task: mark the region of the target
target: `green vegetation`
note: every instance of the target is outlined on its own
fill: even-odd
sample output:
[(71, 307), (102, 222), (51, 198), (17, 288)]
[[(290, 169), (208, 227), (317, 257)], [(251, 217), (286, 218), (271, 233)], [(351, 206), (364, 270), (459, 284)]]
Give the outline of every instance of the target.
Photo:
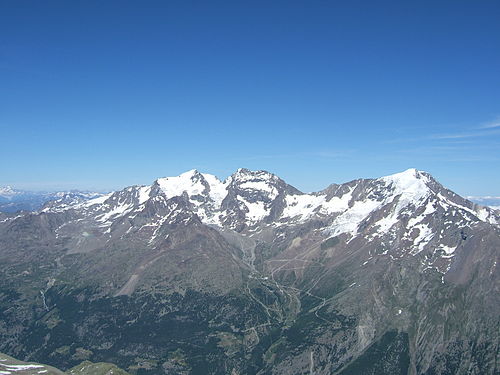
[(333, 237), (329, 238), (320, 244), (321, 250), (325, 250), (332, 247), (336, 246), (340, 241), (338, 237)]
[(112, 364), (106, 363), (93, 363), (88, 361), (84, 361), (79, 365), (74, 367), (67, 372), (68, 375), (126, 375), (130, 375), (129, 373), (123, 370)]

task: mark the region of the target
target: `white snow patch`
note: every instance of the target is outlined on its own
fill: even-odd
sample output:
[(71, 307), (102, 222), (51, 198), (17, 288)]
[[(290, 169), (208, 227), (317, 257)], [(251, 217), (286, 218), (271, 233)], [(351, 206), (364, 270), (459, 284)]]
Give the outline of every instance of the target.
[(352, 191), (349, 192), (340, 197), (333, 196), (330, 200), (326, 200), (326, 195), (303, 194), (299, 195), (289, 195), (285, 197), (286, 206), (283, 211), (282, 218), (296, 218), (300, 221), (304, 221), (310, 218), (316, 213), (327, 215), (344, 211), (348, 209), (349, 202), (351, 199), (351, 195)]
[(408, 228), (412, 228), (423, 220), (429, 215), (435, 212), (435, 207), (433, 202), (429, 201), (427, 204), (425, 209), (423, 213), (418, 216), (414, 218), (409, 218), (407, 226)]
[(313, 215), (318, 208), (325, 200), (325, 196), (318, 196), (306, 194), (302, 195), (287, 195), (285, 198), (286, 206), (283, 211), (282, 217), (287, 218), (293, 218), (297, 217), (301, 220), (306, 220)]
[(175, 177), (167, 177), (158, 179), (157, 181), (161, 189), (165, 194), (169, 198), (180, 196), (185, 192), (190, 196), (198, 195), (202, 194), (205, 189), (201, 179), (198, 178), (198, 174), (196, 170), (191, 170)]
[(393, 189), (392, 196), (400, 196), (398, 200), (396, 211), (397, 213), (410, 204), (414, 204), (415, 206), (429, 195), (430, 191), (427, 185), (429, 179), (415, 169), (408, 169), (406, 171), (389, 176), (383, 177), (378, 180), (381, 181)]
[(41, 365), (35, 365), (31, 364), (21, 365), (8, 365), (0, 364), (0, 366), (1, 366), (5, 367), (7, 371), (15, 371), (13, 372), (31, 369), (42, 368), (45, 366)]
[[(196, 208), (195, 212), (205, 224), (211, 224), (220, 225), (219, 212), (222, 202), (228, 193), (227, 189), (228, 181), (222, 182), (215, 176), (208, 174), (203, 174), (199, 173), (195, 170), (191, 170), (176, 177), (169, 177), (158, 179), (157, 181), (161, 189), (169, 199), (173, 197), (180, 196), (185, 192), (190, 199), (190, 201)], [(206, 196), (208, 192), (209, 202), (205, 202), (195, 199), (191, 199), (192, 197), (202, 195)]]
[(488, 210), (485, 208), (481, 208), (477, 213), (477, 217), (482, 221), (486, 221), (490, 214)]
[(265, 206), (266, 205), (262, 202), (252, 202), (252, 203), (245, 200), (240, 197), (238, 197), (239, 200), (243, 202), (248, 209), (248, 213), (247, 211), (246, 216), (251, 222), (256, 222), (261, 220), (267, 216), (268, 215), (268, 211)]
[(446, 258), (454, 256), (454, 253), (457, 247), (458, 246), (455, 246), (453, 247), (441, 244), (440, 247), (445, 253), (446, 255), (442, 257)]
[[(383, 199), (379, 200), (374, 200), (368, 199), (356, 202), (353, 206), (345, 211), (335, 219), (329, 230), (335, 235), (348, 232), (354, 235), (356, 234), (360, 223), (368, 217), (372, 212), (397, 199), (397, 203), (391, 214), (380, 220), (375, 224), (379, 226), (376, 235), (384, 233), (397, 223), (401, 211), (410, 205), (417, 206), (429, 196), (431, 190), (427, 187), (428, 179), (426, 176), (415, 169), (410, 169), (403, 172), (381, 178), (377, 180), (385, 186)], [(427, 215), (434, 212), (435, 208), (429, 204), (423, 214), (422, 218)], [(344, 205), (350, 202), (347, 200), (343, 200)]]
[(399, 220), (396, 214), (392, 214), (381, 219), (375, 223), (375, 226), (378, 226), (377, 234), (381, 234), (385, 233), (396, 224)]
[(139, 194), (138, 201), (139, 199), (139, 204), (142, 204), (148, 200), (150, 195), (151, 187), (152, 186), (143, 186), (139, 188)]
[(381, 202), (378, 201), (368, 200), (356, 202), (351, 208), (347, 210), (337, 217), (335, 219), (332, 224), (328, 229), (334, 236), (344, 233), (350, 233), (356, 235), (359, 224), (373, 212), (373, 211), (381, 206)]
[(102, 196), (98, 197), (94, 199), (89, 200), (84, 203), (83, 206), (89, 207), (95, 205), (102, 204), (114, 193), (109, 193)]
[(320, 211), (322, 213), (329, 214), (341, 212), (347, 210), (349, 206), (349, 203), (352, 197), (352, 189), (348, 192), (340, 197), (333, 196), (330, 200), (326, 200), (322, 203)]
[(134, 206), (131, 204), (121, 204), (123, 205), (119, 205), (108, 212), (105, 213), (97, 217), (97, 221), (103, 222), (107, 222), (110, 218), (118, 216), (121, 216), (126, 213), (130, 212), (133, 208)]
[(426, 182), (427, 183), (429, 179), (416, 169), (412, 168), (402, 172), (380, 178), (379, 180), (386, 182), (388, 184), (393, 184), (395, 188), (402, 192), (417, 194), (417, 195), (427, 190)]
[(419, 233), (417, 237), (412, 244), (416, 247), (416, 251), (413, 251), (412, 254), (413, 255), (417, 254), (423, 250), (425, 246), (429, 243), (433, 236), (433, 234), (431, 228), (426, 224), (419, 224), (414, 227), (414, 228), (418, 229)]
[(18, 215), (14, 217), (9, 217), (5, 219), (0, 221), (0, 223), (3, 223), (4, 222), (16, 220), (16, 219), (25, 216), (23, 215)]
[(223, 200), (228, 194), (227, 187), (227, 183), (220, 181), (216, 176), (208, 174), (202, 174), (206, 181), (210, 185), (210, 190), (209, 194), (215, 205), (218, 209), (220, 207)]

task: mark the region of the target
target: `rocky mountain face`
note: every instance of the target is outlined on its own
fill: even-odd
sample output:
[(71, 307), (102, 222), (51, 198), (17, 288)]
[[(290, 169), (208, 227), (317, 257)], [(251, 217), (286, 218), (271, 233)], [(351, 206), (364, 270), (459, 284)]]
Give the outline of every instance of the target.
[(0, 351), (28, 360), (42, 361), (66, 370), (84, 360), (114, 362), (132, 374), (493, 374), (499, 371), (499, 286), (500, 212), (470, 202), (443, 187), (427, 173), (412, 169), (379, 179), (362, 179), (331, 186), (317, 193), (304, 194), (269, 172), (240, 169), (224, 181), (193, 170), (176, 177), (160, 178), (149, 186), (134, 186), (90, 200), (74, 202), (54, 202), (33, 213), (0, 214)]
[(17, 190), (8, 186), (6, 187), (0, 187), (0, 212), (8, 213), (12, 213), (20, 211), (33, 211), (41, 209), (46, 204), (67, 204), (67, 205), (79, 203), (102, 195), (101, 193), (78, 191), (58, 192), (33, 192), (21, 190)]

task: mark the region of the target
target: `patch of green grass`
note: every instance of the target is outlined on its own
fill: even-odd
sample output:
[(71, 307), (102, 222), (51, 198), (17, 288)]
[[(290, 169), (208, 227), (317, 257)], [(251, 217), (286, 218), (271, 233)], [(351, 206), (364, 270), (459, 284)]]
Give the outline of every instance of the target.
[(88, 361), (84, 361), (79, 365), (74, 367), (67, 372), (68, 375), (112, 375), (130, 375), (129, 373), (123, 370), (112, 364), (106, 363), (93, 363)]
[(320, 246), (321, 250), (325, 250), (332, 247), (336, 246), (340, 241), (338, 237), (332, 237), (330, 238), (329, 238), (323, 242), (322, 242)]

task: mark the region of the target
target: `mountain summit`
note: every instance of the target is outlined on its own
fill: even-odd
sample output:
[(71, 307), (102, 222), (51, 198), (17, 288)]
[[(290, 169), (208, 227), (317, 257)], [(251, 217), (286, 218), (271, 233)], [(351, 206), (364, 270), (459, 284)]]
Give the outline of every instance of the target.
[(314, 374), (446, 374), (451, 373), (494, 374), (498, 360), (499, 292), (498, 250), (500, 246), (500, 219), (498, 211), (472, 203), (442, 186), (430, 174), (414, 169), (375, 179), (360, 179), (342, 184), (333, 184), (319, 192), (303, 193), (270, 172), (240, 169), (223, 181), (194, 169), (175, 177), (160, 178), (148, 186), (133, 186), (88, 200), (52, 202), (37, 212), (0, 216), (0, 269), (2, 273), (0, 311), (6, 324), (0, 328), (1, 351), (26, 359), (50, 362), (64, 370), (84, 360), (111, 362), (138, 374), (147, 366), (156, 374), (204, 373)]

